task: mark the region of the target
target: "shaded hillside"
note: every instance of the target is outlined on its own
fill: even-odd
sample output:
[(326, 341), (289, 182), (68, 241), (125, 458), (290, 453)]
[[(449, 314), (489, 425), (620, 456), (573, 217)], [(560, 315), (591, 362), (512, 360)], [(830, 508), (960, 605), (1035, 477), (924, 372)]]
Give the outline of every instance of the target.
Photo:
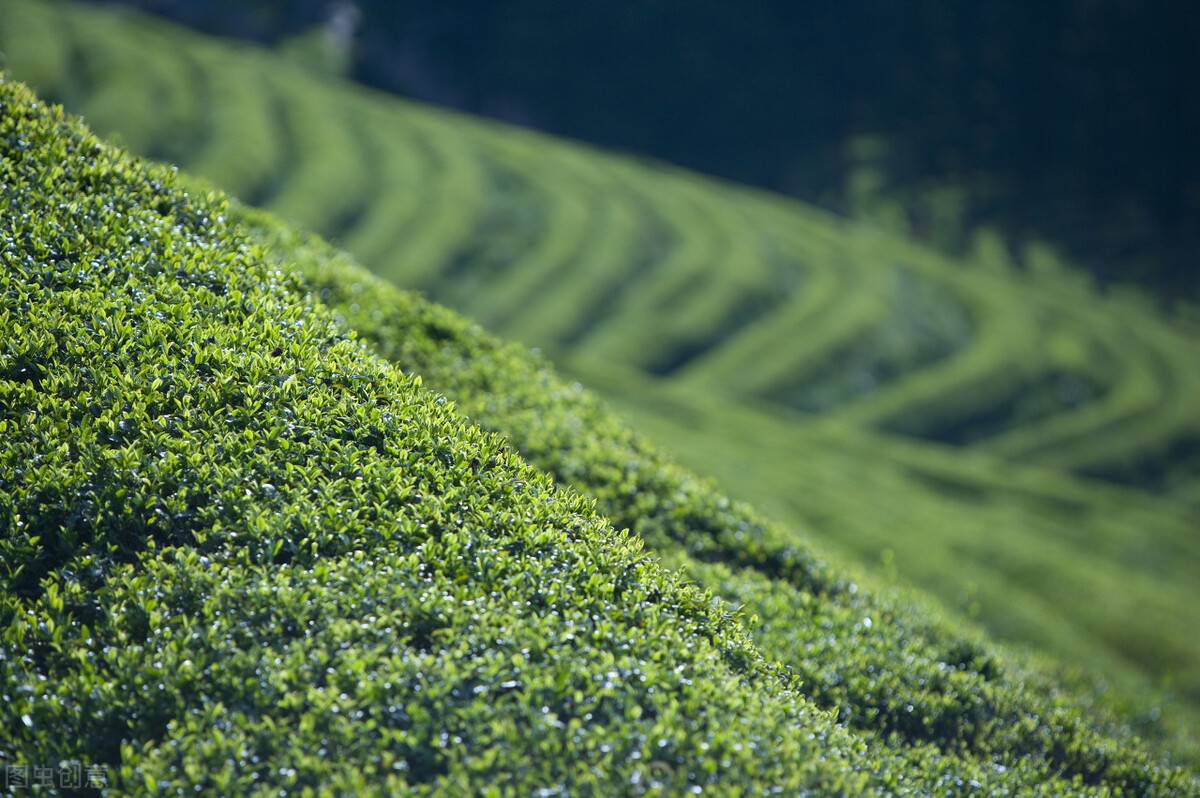
[[(1144, 283), (1169, 303), (1183, 293), (1200, 300), (1196, 255), (1200, 252), (1200, 161), (1192, 143), (1200, 133), (1200, 104), (1188, 75), (1200, 72), (1200, 14), (1185, 0), (1149, 4), (1123, 0), (1044, 0), (1040, 2), (911, 0), (903, 5), (851, 0), (833, 4), (770, 0), (753, 4), (681, 2), (574, 4), (535, 0), (499, 4), (478, 0), (361, 0), (337, 4), (321, 0), (125, 0), (213, 32), (277, 43), (325, 22), (349, 48), (350, 73), (359, 81), (407, 96), (663, 159), (724, 177), (782, 191), (841, 210), (862, 210), (862, 189), (898, 208), (921, 236), (953, 251), (969, 245), (970, 231), (980, 224), (1004, 230), (1013, 240), (1048, 239), (1071, 253), (1073, 261), (1107, 281)], [(863, 164), (862, 136), (869, 136), (874, 154)]]

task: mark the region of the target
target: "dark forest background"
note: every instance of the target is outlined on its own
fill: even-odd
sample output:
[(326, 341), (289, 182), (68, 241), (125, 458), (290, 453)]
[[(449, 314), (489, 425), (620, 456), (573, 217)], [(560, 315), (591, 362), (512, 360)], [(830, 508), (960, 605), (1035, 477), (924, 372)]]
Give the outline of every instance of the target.
[(1194, 84), (1200, 73), (1200, 12), (1195, 2), (1127, 0), (852, 0), (729, 2), (686, 0), (586, 3), (540, 0), (481, 2), (474, 0), (292, 0), (132, 0), (135, 4), (211, 32), (278, 44), (323, 25), (333, 46), (341, 41), (352, 78), (388, 91), (659, 159), (794, 195), (842, 212), (864, 213), (883, 204), (903, 209), (903, 227), (945, 249), (964, 250), (980, 225), (999, 230), (1017, 254), (1029, 239), (1046, 240), (1103, 281), (1140, 282), (1163, 298), (1200, 296), (1200, 158), (1200, 111)]

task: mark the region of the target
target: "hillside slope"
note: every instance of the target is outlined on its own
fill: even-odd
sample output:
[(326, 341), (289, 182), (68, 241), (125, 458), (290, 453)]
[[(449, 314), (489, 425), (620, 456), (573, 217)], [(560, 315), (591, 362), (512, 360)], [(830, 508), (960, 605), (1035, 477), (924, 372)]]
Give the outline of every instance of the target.
[[(53, 3), (1, 0), (0, 47), (14, 72), (141, 153), (181, 163), (245, 199), (335, 238), (377, 273), (446, 302), (508, 335), (539, 346), (690, 464), (784, 522), (789, 546), (811, 539), (922, 586), (1001, 637), (1046, 651), (1087, 679), (1102, 678), (1108, 697), (1149, 737), (1176, 738), (1175, 751), (1194, 759), (1200, 715), (1200, 541), (1196, 329), (1158, 316), (1134, 295), (1097, 293), (1043, 250), (1024, 253), (1019, 269), (1003, 249), (983, 239), (975, 262), (957, 264), (893, 238), (776, 198), (404, 103), (322, 78), (269, 52), (206, 39), (132, 14)], [(532, 458), (554, 441), (522, 440), (522, 429), (478, 411), (471, 414), (512, 439)], [(569, 482), (587, 481), (568, 463), (559, 476)], [(637, 528), (635, 512), (619, 522)]]
[(355, 344), (324, 307), (298, 299), (284, 276), (228, 222), (220, 196), (185, 196), (166, 169), (147, 170), (93, 139), (12, 83), (0, 84), (0, 232), (4, 264), (0, 305), (4, 581), (0, 662), (5, 763), (55, 764), (64, 758), (111, 765), (122, 792), (189, 794), (191, 784), (227, 795), (309, 786), (353, 791), (418, 786), (529, 793), (535, 789), (617, 790), (654, 779), (682, 789), (694, 783), (862, 790), (871, 780), (861, 746), (791, 690), (786, 677), (764, 664), (732, 620), (700, 593), (638, 556), (638, 544), (612, 530), (578, 497), (564, 493), (427, 391)]
[[(170, 169), (143, 166), (98, 141), (14, 83), (0, 81), (0, 426), (0, 543), (3, 547), (0, 760), (46, 766), (72, 760), (107, 765), (121, 793), (264, 794), (310, 786), (360, 793), (403, 789), (496, 794), (654, 792), (1009, 792), (1182, 794), (1197, 787), (1186, 775), (1161, 768), (1120, 732), (1108, 733), (1003, 654), (904, 607), (860, 591), (622, 430), (600, 406), (512, 346), (499, 344), (459, 318), (371, 278), (322, 245), (257, 214), (235, 211), (217, 193), (184, 192)], [(532, 429), (566, 436), (539, 451), (560, 470), (573, 462), (612, 513), (629, 512), (671, 565), (753, 603), (770, 627), (757, 647), (726, 608), (647, 556), (575, 493), (562, 490), (439, 397), (355, 340), (347, 321), (358, 322), (376, 351), (454, 383), (465, 404), (507, 425), (536, 453)], [(522, 434), (518, 419), (531, 411), (548, 417)]]

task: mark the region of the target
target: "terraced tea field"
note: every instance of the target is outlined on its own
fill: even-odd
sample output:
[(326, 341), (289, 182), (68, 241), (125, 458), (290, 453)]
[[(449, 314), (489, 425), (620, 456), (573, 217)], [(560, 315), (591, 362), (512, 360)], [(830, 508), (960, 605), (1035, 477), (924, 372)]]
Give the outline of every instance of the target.
[[(691, 467), (766, 510), (798, 539), (918, 585), (1003, 639), (1035, 648), (1089, 679), (1101, 678), (1143, 731), (1194, 757), (1200, 707), (1200, 358), (1197, 322), (1165, 315), (1129, 291), (1100, 292), (1042, 248), (1014, 254), (996, 242), (968, 261), (953, 261), (906, 241), (796, 203), (677, 170), (407, 103), (317, 75), (268, 51), (199, 36), (131, 13), (23, 0), (1, 0), (0, 43), (7, 70), (136, 152), (177, 164), (242, 199), (331, 239), (380, 276), (450, 306), (494, 331), (540, 349), (562, 370), (590, 386)], [(471, 414), (487, 425), (487, 406)]]

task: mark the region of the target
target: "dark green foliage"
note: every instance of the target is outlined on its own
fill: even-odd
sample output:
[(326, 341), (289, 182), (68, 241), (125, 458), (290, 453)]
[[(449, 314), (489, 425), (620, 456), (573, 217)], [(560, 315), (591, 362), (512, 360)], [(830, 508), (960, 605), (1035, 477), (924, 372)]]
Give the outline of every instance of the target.
[[(660, 0), (654, 3), (567, 5), (554, 0), (528, 0), (516, 6), (477, 0), (357, 0), (362, 15), (355, 40), (355, 77), (386, 90), (540, 127), (566, 136), (646, 154), (853, 210), (890, 204), (928, 239), (954, 248), (967, 246), (972, 225), (998, 222), (1014, 234), (1038, 234), (1071, 248), (1081, 266), (1110, 281), (1149, 280), (1170, 300), (1185, 292), (1200, 299), (1193, 262), (1200, 243), (1200, 165), (1187, 143), (1200, 124), (1187, 75), (1200, 71), (1193, 43), (1200, 35), (1200, 20), (1187, 3), (978, 0), (961, 4), (916, 0), (901, 5), (849, 0), (827, 7), (777, 0), (745, 4)], [(272, 42), (329, 19), (329, 4), (315, 0), (123, 0), (209, 31)]]

